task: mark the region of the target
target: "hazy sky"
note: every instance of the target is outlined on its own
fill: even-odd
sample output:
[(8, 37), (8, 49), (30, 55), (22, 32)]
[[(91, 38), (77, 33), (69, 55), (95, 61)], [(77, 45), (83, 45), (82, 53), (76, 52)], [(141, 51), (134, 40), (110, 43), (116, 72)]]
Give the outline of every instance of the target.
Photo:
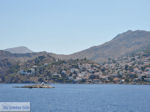
[(105, 42), (110, 40), (119, 33), (124, 32), (130, 29), (133, 30), (139, 29), (144, 30), (150, 30), (150, 0), (0, 0), (0, 39), (1, 43), (0, 45), (0, 49), (2, 49), (19, 46), (26, 46), (35, 51), (45, 51), (63, 54), (61, 53), (68, 54), (82, 50), (88, 48), (92, 46), (99, 45)]

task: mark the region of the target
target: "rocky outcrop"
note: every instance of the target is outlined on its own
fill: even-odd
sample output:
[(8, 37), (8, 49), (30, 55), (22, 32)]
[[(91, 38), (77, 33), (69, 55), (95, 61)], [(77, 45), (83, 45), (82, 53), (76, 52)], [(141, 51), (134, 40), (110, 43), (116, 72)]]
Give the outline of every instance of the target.
[(46, 84), (41, 83), (41, 84), (30, 85), (26, 85), (21, 87), (15, 87), (18, 88), (55, 88), (53, 86)]

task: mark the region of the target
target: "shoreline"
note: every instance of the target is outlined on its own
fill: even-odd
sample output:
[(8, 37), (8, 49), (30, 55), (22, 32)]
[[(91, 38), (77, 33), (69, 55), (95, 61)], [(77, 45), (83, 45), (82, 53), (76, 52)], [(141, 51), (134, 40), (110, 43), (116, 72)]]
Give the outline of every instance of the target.
[[(115, 83), (46, 83), (47, 85), (60, 84), (65, 85), (63, 84), (70, 85), (68, 84), (79, 85), (150, 85), (150, 84), (143, 84), (135, 83), (137, 84), (127, 83), (121, 83), (123, 84)], [(40, 83), (0, 83), (0, 85), (3, 84), (18, 84), (31, 85), (40, 85)]]

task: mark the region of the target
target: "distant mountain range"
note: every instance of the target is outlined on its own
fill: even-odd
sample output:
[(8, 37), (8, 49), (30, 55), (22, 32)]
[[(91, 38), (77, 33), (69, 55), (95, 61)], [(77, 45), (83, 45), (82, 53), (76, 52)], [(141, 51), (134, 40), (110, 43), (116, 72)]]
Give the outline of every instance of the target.
[(5, 49), (5, 51), (7, 51), (11, 53), (16, 53), (17, 54), (18, 53), (19, 54), (32, 53), (32, 51), (26, 47), (22, 46), (18, 47), (17, 47)]
[[(129, 30), (129, 31), (119, 34), (110, 41), (98, 46), (95, 46), (85, 50), (69, 55), (61, 55), (52, 53), (48, 53), (52, 56), (56, 58), (63, 59), (82, 59), (86, 57), (87, 59), (92, 60), (99, 63), (106, 61), (109, 58), (116, 58), (132, 54), (140, 51), (143, 50), (150, 48), (150, 32), (148, 31), (139, 30), (133, 31)], [(34, 54), (31, 50), (25, 47), (15, 47), (17, 48), (13, 48), (5, 49), (5, 51), (7, 51), (11, 53), (24, 54), (29, 53)], [(38, 55), (39, 57), (40, 53), (44, 53), (42, 52), (40, 52), (35, 55), (39, 54)]]

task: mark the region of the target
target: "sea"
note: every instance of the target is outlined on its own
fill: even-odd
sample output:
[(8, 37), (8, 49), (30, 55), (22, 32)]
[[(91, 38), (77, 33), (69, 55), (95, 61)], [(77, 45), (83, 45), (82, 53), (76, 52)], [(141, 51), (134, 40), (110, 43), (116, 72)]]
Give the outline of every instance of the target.
[(0, 102), (30, 102), (31, 112), (150, 112), (150, 86), (148, 85), (129, 85), (107, 84), (51, 84), (56, 88), (36, 88), (32, 89), (24, 88), (13, 88), (16, 86), (22, 86), (27, 84), (0, 84)]

